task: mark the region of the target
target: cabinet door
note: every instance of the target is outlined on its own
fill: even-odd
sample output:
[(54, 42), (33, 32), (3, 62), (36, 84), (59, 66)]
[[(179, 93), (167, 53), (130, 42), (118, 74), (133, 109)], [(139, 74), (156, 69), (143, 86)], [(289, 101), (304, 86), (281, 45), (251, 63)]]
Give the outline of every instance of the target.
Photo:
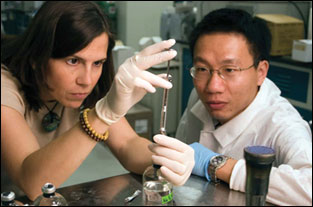
[(309, 79), (309, 75), (311, 75), (307, 72), (300, 71), (294, 70), (272, 65), (269, 70), (268, 73), (268, 77), (278, 86), (281, 91), (281, 95), (284, 97), (302, 102), (307, 102), (307, 98)]
[(281, 91), (281, 95), (289, 100), (292, 105), (296, 108), (303, 118), (308, 121), (312, 120), (312, 70), (311, 68), (296, 66), (289, 64), (282, 63), (274, 61), (270, 63), (270, 67), (268, 73), (268, 78), (272, 80), (279, 88)]

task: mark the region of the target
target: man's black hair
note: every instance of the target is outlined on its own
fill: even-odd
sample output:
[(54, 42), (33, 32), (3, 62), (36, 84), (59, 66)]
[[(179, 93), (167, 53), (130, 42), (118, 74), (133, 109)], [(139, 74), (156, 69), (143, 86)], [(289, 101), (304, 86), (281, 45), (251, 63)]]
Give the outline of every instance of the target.
[(214, 10), (205, 16), (197, 25), (191, 34), (189, 44), (192, 56), (193, 57), (194, 48), (196, 43), (200, 36), (206, 34), (219, 33), (217, 32), (228, 33), (235, 33), (242, 34), (246, 39), (250, 48), (250, 52), (254, 59), (254, 64), (256, 64), (261, 60), (269, 60), (271, 45), (271, 34), (265, 22), (259, 18), (253, 17), (247, 12), (242, 10), (236, 9), (223, 8), (223, 9)]

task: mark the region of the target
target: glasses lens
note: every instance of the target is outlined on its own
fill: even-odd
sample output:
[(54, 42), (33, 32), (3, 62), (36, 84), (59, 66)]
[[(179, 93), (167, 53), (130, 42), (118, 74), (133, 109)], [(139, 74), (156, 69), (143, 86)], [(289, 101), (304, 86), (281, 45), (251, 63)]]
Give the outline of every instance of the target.
[(192, 77), (198, 80), (202, 80), (208, 78), (210, 75), (210, 71), (205, 68), (199, 68), (201, 67), (195, 68), (197, 67), (192, 67), (190, 71)]
[(192, 67), (190, 70), (190, 75), (194, 78), (195, 78), (195, 74), (193, 73), (195, 73), (194, 69), (196, 68)]
[(240, 75), (240, 71), (245, 70), (247, 70), (253, 67), (255, 65), (251, 65), (250, 67), (242, 69), (240, 67), (232, 65), (225, 65), (220, 68), (221, 69), (215, 70), (210, 70), (205, 68), (197, 67), (193, 67), (190, 69), (190, 73), (193, 78), (199, 80), (206, 80), (212, 76), (214, 72), (217, 72), (220, 77), (225, 80), (233, 80)]
[(228, 80), (231, 79), (235, 77), (239, 74), (240, 70), (238, 67), (234, 66), (223, 66), (220, 70), (220, 72), (221, 76), (225, 77), (223, 78)]

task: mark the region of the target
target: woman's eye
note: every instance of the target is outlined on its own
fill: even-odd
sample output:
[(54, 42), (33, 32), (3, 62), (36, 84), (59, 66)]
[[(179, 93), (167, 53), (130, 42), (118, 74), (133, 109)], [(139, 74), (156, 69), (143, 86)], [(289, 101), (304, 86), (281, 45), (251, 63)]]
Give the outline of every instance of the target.
[(79, 61), (77, 58), (72, 58), (66, 61), (66, 62), (71, 65), (77, 65)]
[(95, 65), (95, 66), (99, 67), (103, 65), (104, 61), (98, 61), (94, 63)]

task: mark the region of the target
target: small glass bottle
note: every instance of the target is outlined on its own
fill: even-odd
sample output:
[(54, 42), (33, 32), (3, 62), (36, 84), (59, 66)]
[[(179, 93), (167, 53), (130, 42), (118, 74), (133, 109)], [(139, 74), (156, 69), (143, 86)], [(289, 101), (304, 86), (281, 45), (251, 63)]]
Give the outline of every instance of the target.
[(5, 192), (1, 193), (1, 206), (24, 206), (22, 205), (24, 204), (19, 201), (14, 200), (15, 198), (15, 193), (11, 191), (7, 192)]
[(54, 185), (50, 183), (46, 183), (42, 188), (42, 190), (43, 194), (37, 197), (34, 202), (34, 206), (68, 206), (67, 202), (64, 197), (60, 194), (56, 192), (55, 193), (56, 189)]
[(145, 171), (143, 175), (143, 201), (145, 206), (172, 206), (173, 204), (173, 185), (164, 178), (162, 176), (160, 170), (160, 166), (158, 165), (152, 165), (154, 166), (149, 166)]

